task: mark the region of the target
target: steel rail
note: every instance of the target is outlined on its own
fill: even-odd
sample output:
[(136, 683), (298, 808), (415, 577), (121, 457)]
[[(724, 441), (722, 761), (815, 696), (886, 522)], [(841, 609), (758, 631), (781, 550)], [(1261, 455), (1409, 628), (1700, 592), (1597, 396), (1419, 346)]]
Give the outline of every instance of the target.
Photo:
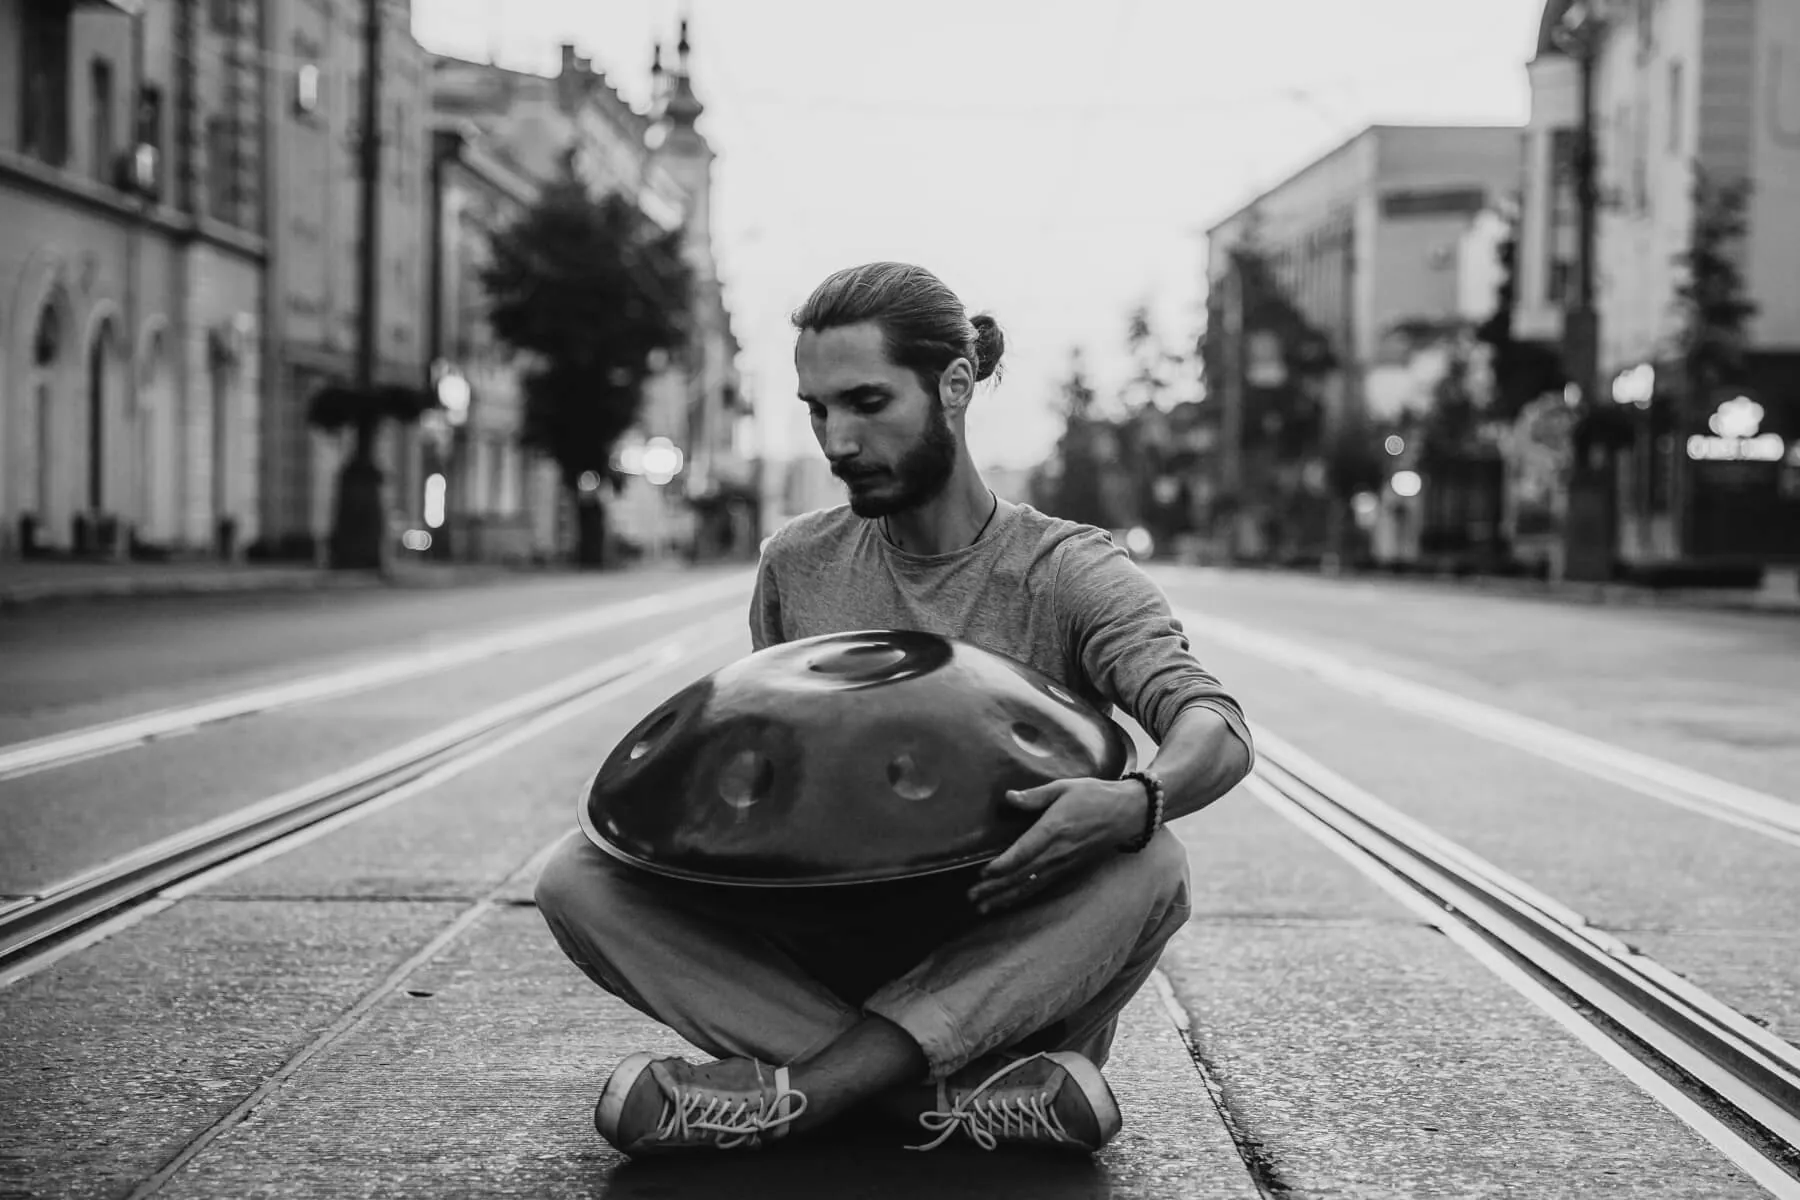
[(1446, 917), (1468, 927), (1625, 1032), (1657, 1060), (1676, 1069), (1703, 1098), (1725, 1108), (1789, 1151), (1769, 1157), (1772, 1164), (1791, 1175), (1800, 1155), (1800, 1049), (1627, 944), (1346, 781), (1264, 730), (1258, 730), (1259, 762), (1250, 789), (1265, 799), (1295, 806), (1343, 838), (1425, 898)]
[(466, 759), (525, 725), (581, 704), (603, 689), (633, 684), (674, 666), (696, 645), (713, 644), (706, 630), (720, 623), (710, 619), (442, 727), (367, 760), (144, 847), (0, 907), (0, 973), (10, 976), (69, 934), (130, 909), (163, 890), (349, 810), (364, 806), (458, 760)]

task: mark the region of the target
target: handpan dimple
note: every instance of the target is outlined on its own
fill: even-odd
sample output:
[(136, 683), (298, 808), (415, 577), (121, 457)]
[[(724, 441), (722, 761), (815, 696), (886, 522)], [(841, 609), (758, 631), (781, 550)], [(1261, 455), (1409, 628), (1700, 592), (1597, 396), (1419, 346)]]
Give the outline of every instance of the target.
[(1133, 745), (1118, 726), (1057, 682), (1021, 663), (959, 641), (919, 632), (877, 630), (828, 635), (774, 646), (745, 657), (680, 690), (623, 737), (592, 780), (578, 809), (582, 828), (601, 849), (655, 873), (710, 883), (795, 887), (900, 879), (971, 867), (999, 855), (1036, 818), (1004, 802), (1006, 793), (1076, 776), (1119, 777), (1134, 761)]
[(754, 749), (745, 749), (732, 756), (720, 771), (718, 779), (718, 794), (725, 803), (737, 809), (747, 809), (765, 797), (774, 785), (774, 769), (765, 755)]
[(887, 778), (895, 794), (906, 800), (918, 801), (930, 798), (939, 788), (941, 781), (919, 753), (912, 750), (903, 750), (893, 756), (887, 764)]

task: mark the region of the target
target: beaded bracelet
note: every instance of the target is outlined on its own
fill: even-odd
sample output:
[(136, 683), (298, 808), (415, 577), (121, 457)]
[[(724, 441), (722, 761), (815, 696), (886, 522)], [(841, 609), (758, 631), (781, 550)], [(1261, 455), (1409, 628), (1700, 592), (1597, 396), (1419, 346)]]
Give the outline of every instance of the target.
[(1123, 774), (1122, 779), (1135, 780), (1144, 786), (1149, 800), (1145, 827), (1141, 836), (1125, 846), (1124, 851), (1128, 853), (1139, 853), (1150, 844), (1163, 821), (1164, 807), (1164, 787), (1160, 780), (1143, 772), (1134, 771)]

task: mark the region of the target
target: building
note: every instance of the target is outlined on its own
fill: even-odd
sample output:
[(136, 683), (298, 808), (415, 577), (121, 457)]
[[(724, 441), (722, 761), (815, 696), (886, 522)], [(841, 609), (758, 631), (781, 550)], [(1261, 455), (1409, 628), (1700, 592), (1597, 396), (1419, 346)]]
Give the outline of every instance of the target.
[[(1601, 405), (1616, 402), (1631, 422), (1618, 453), (1614, 561), (1632, 572), (1800, 563), (1800, 7), (1788, 0), (1659, 0), (1606, 6), (1592, 61), (1598, 193), (1595, 296)], [(1568, 0), (1551, 0), (1545, 6), (1536, 56), (1528, 69), (1533, 103), (1527, 145), (1519, 279), (1521, 324), (1543, 338), (1559, 338), (1577, 264), (1577, 212), (1569, 167), (1581, 133), (1580, 61), (1570, 53)], [(1687, 274), (1681, 259), (1695, 242), (1697, 175), (1719, 186), (1749, 183), (1744, 239), (1726, 250), (1742, 268), (1746, 296), (1758, 309), (1748, 323), (1744, 368), (1736, 377), (1696, 386), (1679, 351), (1686, 321), (1676, 295)]]
[[(704, 111), (689, 78), (687, 30), (683, 22), (674, 70), (664, 71), (659, 50), (653, 65), (654, 92), (650, 112), (639, 112), (571, 43), (563, 46), (559, 73), (550, 78), (446, 57), (432, 60), (432, 108), (441, 125), (469, 130), (523, 179), (541, 182), (569, 168), (595, 192), (620, 191), (631, 195), (645, 214), (668, 230), (681, 229), (695, 280), (693, 336), (648, 382), (639, 426), (620, 445), (616, 463), (626, 482), (608, 506), (611, 533), (634, 552), (656, 557), (679, 553), (703, 558), (755, 554), (756, 464), (748, 450), (749, 404), (742, 394), (735, 361), (737, 349), (713, 259), (711, 237), (711, 148), (695, 124)], [(667, 474), (645, 472), (640, 465), (645, 447), (665, 441), (679, 453), (677, 470)], [(525, 465), (532, 497), (540, 496), (549, 465), (538, 460)], [(565, 516), (552, 522), (559, 531), (570, 528)], [(533, 517), (541, 534), (544, 517)]]
[[(1471, 248), (1494, 246), (1493, 211), (1505, 205), (1517, 186), (1521, 131), (1514, 127), (1376, 125), (1362, 131), (1218, 222), (1207, 231), (1208, 336), (1223, 368), (1209, 378), (1210, 403), (1218, 404), (1218, 449), (1196, 491), (1203, 510), (1212, 503), (1216, 554), (1237, 557), (1320, 557), (1349, 552), (1340, 511), (1349, 498), (1333, 494), (1349, 472), (1332, 464), (1333, 451), (1367, 422), (1390, 421), (1430, 403), (1432, 345), (1471, 323), (1470, 298), (1493, 274)], [(1364, 522), (1390, 543), (1383, 557), (1417, 555), (1421, 500), (1385, 489)], [(1269, 421), (1298, 428), (1303, 418), (1313, 428), (1305, 446), (1292, 446), (1272, 459), (1251, 450), (1245, 437)], [(1249, 300), (1240, 265), (1244, 251), (1255, 254), (1266, 296)], [(1304, 395), (1287, 401), (1295, 412), (1277, 413), (1277, 399), (1301, 371), (1308, 374)], [(1283, 310), (1291, 330), (1258, 324), (1257, 304)], [(1311, 371), (1295, 355), (1316, 360)]]
[(0, 228), (0, 555), (235, 555), (259, 536), (261, 482), (258, 463), (267, 237), (263, 206), (269, 164), (262, 131), (269, 104), (263, 67), (265, 5), (255, 1), (109, 3), (93, 0), (6, 0), (0, 7)]
[[(358, 131), (363, 117), (364, 0), (313, 0), (269, 3), (272, 97), (261, 139), (272, 149), (266, 205), (270, 251), (266, 319), (268, 363), (260, 444), (262, 537), (256, 552), (270, 557), (322, 561), (334, 513), (338, 473), (354, 434), (318, 430), (307, 417), (313, 395), (330, 384), (355, 384), (361, 332), (361, 169)], [(427, 196), (431, 147), (425, 121), (429, 80), (426, 55), (410, 34), (410, 0), (383, 0), (379, 210), (375, 383), (415, 388), (427, 386), (426, 272)], [(398, 513), (412, 508), (417, 482), (408, 476), (410, 431), (389, 425), (382, 431), (379, 452), (386, 476), (388, 506)]]
[(561, 537), (558, 519), (560, 482), (553, 464), (519, 443), (524, 401), (519, 374), (488, 324), (486, 294), (480, 279), (492, 233), (517, 219), (536, 197), (538, 187), (471, 123), (440, 119), (434, 130), (427, 235), (430, 248), (427, 353), (443, 409), (428, 412), (422, 422), (406, 494), (419, 497), (418, 519), (427, 549), (438, 555), (472, 561), (539, 562), (557, 556)]

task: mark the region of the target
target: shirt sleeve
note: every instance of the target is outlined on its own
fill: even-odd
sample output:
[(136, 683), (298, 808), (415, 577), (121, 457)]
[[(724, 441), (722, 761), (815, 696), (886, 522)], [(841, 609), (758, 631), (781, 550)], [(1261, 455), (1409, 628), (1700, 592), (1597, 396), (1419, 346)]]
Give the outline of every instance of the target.
[(1109, 536), (1096, 529), (1070, 538), (1059, 548), (1052, 602), (1058, 627), (1069, 652), (1101, 695), (1134, 718), (1160, 744), (1183, 710), (1200, 706), (1218, 713), (1254, 757), (1254, 745), (1240, 705), (1193, 655), (1189, 639), (1161, 590)]
[(775, 543), (770, 543), (764, 550), (758, 565), (756, 579), (749, 610), (749, 623), (753, 653), (786, 641), (782, 631), (780, 598), (774, 565)]

